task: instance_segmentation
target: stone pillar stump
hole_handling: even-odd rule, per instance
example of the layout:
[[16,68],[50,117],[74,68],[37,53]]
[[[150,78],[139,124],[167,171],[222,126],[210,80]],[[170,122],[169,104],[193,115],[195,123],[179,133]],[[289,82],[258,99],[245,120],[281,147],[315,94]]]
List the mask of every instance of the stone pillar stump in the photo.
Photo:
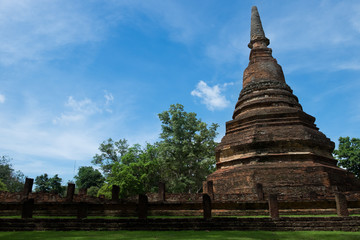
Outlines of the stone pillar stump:
[[336,194],[335,192],[335,197],[337,213],[338,216],[345,217],[349,216],[349,212],[347,207],[347,203],[346,196],[343,194],[339,192],[337,192]]
[[269,197],[268,201],[269,209],[269,214],[271,218],[275,220],[279,219],[279,210],[277,196],[276,194],[270,194]]
[[207,194],[203,194],[203,215],[205,220],[211,219],[212,215],[211,210],[212,212],[211,201],[211,197]]

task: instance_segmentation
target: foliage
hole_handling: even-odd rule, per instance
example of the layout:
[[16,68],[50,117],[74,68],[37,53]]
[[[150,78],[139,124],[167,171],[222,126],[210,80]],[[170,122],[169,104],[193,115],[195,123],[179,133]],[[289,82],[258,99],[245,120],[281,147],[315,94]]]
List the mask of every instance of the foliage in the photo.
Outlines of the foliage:
[[159,167],[157,159],[157,148],[155,145],[147,144],[143,150],[139,144],[135,144],[135,145],[127,149],[119,161],[113,163],[111,173],[107,179],[107,183],[100,188],[99,194],[103,194],[107,197],[111,196],[112,185],[117,185],[120,189],[120,197],[122,198],[146,192],[153,192],[157,190],[158,183],[160,179],[159,170],[158,172]]
[[53,177],[49,179],[50,183],[50,192],[60,194],[63,192],[63,189],[61,185],[62,179],[63,178],[58,177],[58,174],[55,174],[54,177]]
[[159,114],[159,117],[162,123],[162,132],[159,137],[163,140],[159,144],[159,160],[162,167],[161,172],[163,178],[167,184],[167,189],[171,192],[200,192],[202,183],[207,175],[214,171],[215,163],[215,152],[216,143],[214,140],[217,134],[216,130],[219,124],[212,124],[209,128],[206,124],[196,117],[196,113],[192,112],[188,113],[184,111],[184,107],[180,104],[170,105],[170,109]]
[[37,192],[49,192],[50,190],[50,184],[49,179],[47,174],[46,173],[42,175],[36,177],[35,182],[36,185],[35,190]]
[[38,192],[49,192],[57,194],[61,194],[63,191],[61,184],[62,179],[56,174],[51,178],[49,178],[47,173],[44,174],[39,176],[38,175],[35,179],[35,185],[36,183],[35,191]]
[[123,155],[127,153],[129,145],[127,144],[127,140],[123,139],[118,140],[120,141],[115,142],[110,138],[102,143],[101,142],[99,149],[101,153],[102,154],[96,154],[93,158],[92,163],[96,165],[100,165],[101,168],[106,176],[111,173],[112,168],[114,163],[121,163],[121,159]]
[[102,185],[102,186],[98,191],[97,196],[104,195],[105,197],[106,198],[111,199],[112,195],[112,184],[106,182],[106,183]]
[[354,173],[357,178],[360,178],[360,139],[358,138],[354,138],[350,139],[350,137],[340,137],[339,140],[339,145],[337,150],[334,150],[334,153],[335,157],[338,161],[338,165],[345,168],[349,171],[353,173]]
[[5,185],[8,191],[13,192],[18,192],[23,190],[24,182],[24,174],[20,171],[15,171],[12,167],[11,161],[12,159],[7,156],[1,156],[0,159],[0,181],[2,181]]
[[92,187],[88,188],[87,193],[87,195],[91,196],[96,197],[98,193],[100,188],[96,186],[90,186]]
[[94,167],[88,166],[83,166],[79,168],[78,173],[75,177],[77,187],[81,189],[85,188],[89,188],[94,186],[99,188],[103,184],[105,179],[99,171],[99,170],[92,168]]
[[141,193],[156,191],[158,186],[158,181],[165,181],[168,192],[199,192],[202,187],[202,183],[207,175],[214,171],[215,165],[215,155],[214,150],[216,146],[214,139],[217,134],[216,130],[219,125],[213,124],[209,127],[203,122],[197,118],[195,113],[188,113],[184,111],[184,107],[180,104],[170,105],[170,109],[159,114],[159,118],[162,123],[161,141],[152,145],[148,143],[144,149],[137,143],[130,148],[125,139],[114,142],[111,138],[101,143],[99,149],[101,153],[94,156],[92,163],[100,166],[104,172],[106,177],[106,184],[101,187],[98,194],[111,195],[111,186],[115,184],[120,187],[120,196],[123,197]]
[[157,149],[155,145],[147,144],[145,149],[141,149],[140,145],[135,145],[129,149],[128,153],[124,155],[122,164],[118,163],[115,163],[112,169],[113,174],[110,179],[110,182],[119,186],[120,188],[120,196],[123,197],[129,196],[137,194],[156,191],[160,180],[159,170],[158,172],[159,167],[157,159]]
[[1,181],[1,178],[0,181],[0,191],[7,191],[8,190],[6,185]]

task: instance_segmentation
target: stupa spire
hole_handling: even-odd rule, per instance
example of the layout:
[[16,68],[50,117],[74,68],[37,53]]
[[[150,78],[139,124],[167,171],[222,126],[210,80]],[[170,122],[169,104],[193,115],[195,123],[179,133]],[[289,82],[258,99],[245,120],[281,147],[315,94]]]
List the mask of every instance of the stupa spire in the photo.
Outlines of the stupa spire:
[[272,56],[272,50],[268,47],[269,41],[265,36],[257,9],[253,6],[251,18],[251,31],[249,64],[243,74],[243,86],[236,104],[232,119],[226,123],[226,131],[225,135],[215,149],[217,170],[206,178],[212,183],[203,187],[211,186],[214,194],[241,194],[244,200],[263,200],[265,195],[276,194],[283,199],[333,199],[334,190],[347,192],[348,191],[360,191],[360,182],[344,170],[336,166],[337,162],[332,155],[335,144],[316,127],[314,117],[304,112],[297,98],[290,87],[286,84],[282,68]]
[[251,18],[251,25],[250,38],[250,42],[248,45],[248,46],[251,50],[253,47],[256,48],[264,47],[268,46],[270,42],[268,38],[266,38],[262,25],[258,11],[256,6],[254,6],[252,7]]

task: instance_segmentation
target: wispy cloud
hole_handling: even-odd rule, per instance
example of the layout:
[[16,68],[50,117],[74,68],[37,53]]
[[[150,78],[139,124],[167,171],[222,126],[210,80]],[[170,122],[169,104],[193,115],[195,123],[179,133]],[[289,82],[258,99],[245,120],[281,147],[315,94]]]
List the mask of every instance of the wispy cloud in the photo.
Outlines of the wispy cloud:
[[221,89],[219,85],[216,85],[212,87],[208,86],[204,81],[200,81],[197,85],[195,90],[192,91],[191,94],[193,96],[199,97],[201,100],[203,104],[205,104],[208,109],[212,111],[218,109],[223,109],[227,107],[230,103],[226,98],[225,96],[221,94]]
[[267,31],[269,36],[273,43],[273,46],[279,47],[279,50],[286,51],[297,49],[307,50],[320,48],[327,49],[338,46],[345,43],[352,45],[360,45],[356,42],[352,41],[358,38],[359,31],[356,28],[354,23],[360,19],[360,15],[356,12],[359,7],[359,2],[355,1],[344,2],[324,1],[319,2],[312,2],[309,6],[296,2],[289,4],[281,13],[281,17],[272,17],[267,19]]
[[[70,95],[64,105],[68,110],[55,119],[53,115],[49,110],[42,107],[42,103],[35,100],[31,96],[27,96],[23,99],[24,105],[20,115],[16,110],[9,112],[1,109],[0,120],[0,134],[2,137],[0,140],[1,151],[12,152],[17,155],[29,156],[33,159],[39,158],[43,158],[84,161],[90,159],[97,149],[99,144],[108,133],[108,125],[114,125],[115,120],[110,117],[106,118],[98,118],[92,119],[92,117],[103,112],[106,100],[104,97],[102,101],[95,102],[88,98],[78,100]],[[116,122],[122,121],[117,115]]]
[[[154,0],[142,1],[109,1],[95,0],[85,4],[80,2],[66,2],[59,0],[48,1],[44,0],[33,1],[29,0],[16,1],[10,0],[3,0],[0,4],[0,64],[9,65],[23,61],[47,61],[61,58],[75,46],[102,41],[111,28],[122,23],[141,28],[146,32],[149,20],[156,22],[160,26],[168,31],[168,35],[172,40],[183,43],[190,43],[200,35],[203,30],[209,27],[201,17],[200,10],[180,1],[158,1]],[[141,15],[147,18],[138,17]]]
[[350,111],[351,116],[350,117],[350,121],[353,122],[359,123],[360,121],[360,104],[359,99],[355,99],[355,103],[356,102],[353,107],[351,113]]
[[35,156],[58,158],[66,160],[67,159],[82,159],[96,149],[97,142],[91,134],[91,131],[78,130],[70,128],[52,128],[48,125],[46,120],[49,116],[43,112],[33,111],[14,121],[10,121],[6,118],[0,118],[2,125],[0,128],[0,133],[3,137],[0,141],[1,148],[18,153]]
[[204,29],[208,27],[200,16],[201,12],[201,8],[194,8],[193,4],[186,4],[182,1],[160,1],[156,0],[138,1],[114,1],[114,6],[118,6],[115,10],[122,12],[124,7],[125,7],[137,12],[133,17],[128,13],[132,11],[127,11],[127,20],[139,25],[142,27],[147,25],[147,22],[142,22],[137,14],[140,12],[146,16],[147,16],[147,21],[155,21],[162,27],[167,30],[172,40],[184,43],[191,43]]
[[113,95],[105,90],[104,93],[105,91],[104,99],[105,97],[106,101],[105,105],[107,105],[111,104],[114,100],[114,99]]
[[0,95],[0,103],[5,103],[6,98],[5,95],[1,94]]
[[69,107],[75,112],[84,113],[82,114],[90,115],[100,111],[100,110],[90,99],[86,98],[82,100],[79,101],[75,100],[71,95],[70,97],[69,95],[68,100],[65,105]]
[[92,102],[90,99],[86,98],[80,101],[76,100],[71,96],[69,96],[67,101],[64,105],[70,109],[70,110],[66,112],[61,114],[60,117],[56,117],[53,121],[54,124],[60,124],[58,123],[66,124],[79,121],[86,119],[86,117],[90,116],[96,113],[100,113],[101,109],[97,106],[97,104]]
[[360,44],[358,40],[360,36],[360,16],[359,12],[360,8],[360,3],[356,1],[339,2],[335,1],[319,1],[306,4],[298,2],[292,2],[284,7],[280,13],[281,17],[272,17],[271,12],[266,14],[266,26],[265,31],[270,39],[271,45],[274,51],[274,56],[280,59],[280,64],[285,63],[288,65],[284,72],[299,71],[305,71],[310,72],[317,71],[360,70],[353,62],[349,62],[349,58],[357,54]]
[[105,94],[104,96],[105,102],[99,101],[100,102],[95,102],[88,98],[85,98],[81,100],[76,100],[73,96],[69,96],[64,106],[69,109],[60,115],[60,116],[53,119],[53,124],[67,124],[76,122],[83,121],[95,114],[101,114],[104,110],[107,112],[112,113],[110,106],[114,99],[113,95],[105,90]]
[[217,64],[232,63],[237,63],[243,58],[249,54],[249,49],[246,47],[248,43],[249,39],[249,28],[239,28],[239,23],[242,22],[241,15],[232,18],[228,20],[228,22],[221,27],[219,32],[215,33],[214,40],[208,41],[205,47],[205,55],[211,59]]
[[[49,1],[43,0],[36,1],[28,0],[17,1],[9,0],[3,0],[0,4],[0,63],[7,65],[22,61],[32,61],[51,60],[61,57],[65,49],[68,50],[71,45],[81,44],[100,40],[104,29],[104,23],[102,19],[93,13],[89,7],[73,2],[66,2],[58,0]],[[61,49],[63,51],[56,51]]]
[[338,64],[334,64],[332,69],[343,70],[353,70],[357,71],[360,70],[360,61],[358,60],[354,60],[352,61],[345,61]]

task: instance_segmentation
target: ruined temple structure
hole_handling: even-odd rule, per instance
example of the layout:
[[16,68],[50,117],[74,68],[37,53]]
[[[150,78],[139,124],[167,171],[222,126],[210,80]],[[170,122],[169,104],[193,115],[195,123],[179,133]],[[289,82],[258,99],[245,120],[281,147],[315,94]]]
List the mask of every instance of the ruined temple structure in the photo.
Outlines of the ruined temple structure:
[[[309,199],[326,198],[333,195],[337,191],[360,191],[360,184],[353,175],[338,167],[337,162],[332,155],[334,143],[321,132],[314,123],[316,118],[304,112],[297,98],[290,87],[286,84],[282,68],[272,56],[272,49],[267,47],[270,42],[264,33],[257,8],[253,6],[251,16],[250,50],[249,64],[243,75],[243,87],[241,91],[231,121],[226,122],[226,133],[216,149],[216,162],[217,170],[207,177],[207,183],[213,186],[211,190],[215,194],[242,194],[247,195],[249,199],[260,199],[268,194],[278,194],[279,199]],[[205,185],[204,192],[210,188]]]

